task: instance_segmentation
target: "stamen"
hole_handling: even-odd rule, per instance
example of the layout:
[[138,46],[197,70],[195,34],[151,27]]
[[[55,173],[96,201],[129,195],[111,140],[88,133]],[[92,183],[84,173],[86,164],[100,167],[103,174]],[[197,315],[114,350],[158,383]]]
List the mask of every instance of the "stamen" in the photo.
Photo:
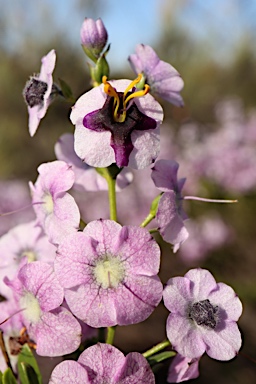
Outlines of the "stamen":
[[125,99],[123,104],[125,108],[127,104],[132,98],[141,97],[145,95],[149,92],[150,88],[149,85],[145,84],[144,90],[142,90],[135,92],[130,95]]
[[109,96],[114,98],[114,102],[113,104],[114,108],[113,117],[116,122],[122,123],[125,121],[126,117],[127,106],[129,101],[134,98],[139,97],[145,96],[149,91],[150,89],[149,85],[145,84],[144,89],[133,92],[127,97],[126,97],[129,91],[133,89],[135,85],[139,83],[143,77],[140,73],[137,78],[129,84],[129,85],[126,89],[123,94],[122,105],[122,109],[121,107],[119,111],[120,104],[120,100],[119,96],[114,87],[113,88],[109,82],[107,82],[107,77],[105,76],[102,77],[102,82],[104,85],[104,92]]
[[125,99],[126,94],[137,84],[141,81],[142,77],[142,74],[138,74],[138,77],[132,82],[131,82],[124,92],[123,97]]
[[111,97],[114,97],[114,107],[115,105],[114,113],[114,117],[117,116],[118,109],[120,104],[120,100],[118,95],[116,91],[111,85],[108,81],[107,83],[107,78],[108,77],[104,76],[102,77],[102,81],[104,85],[104,92]]

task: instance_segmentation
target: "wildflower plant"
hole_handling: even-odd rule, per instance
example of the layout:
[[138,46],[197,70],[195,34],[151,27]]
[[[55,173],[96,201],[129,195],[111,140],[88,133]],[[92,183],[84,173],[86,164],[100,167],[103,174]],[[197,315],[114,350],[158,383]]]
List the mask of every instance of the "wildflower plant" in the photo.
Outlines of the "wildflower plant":
[[[109,68],[106,57],[110,48],[107,44],[108,33],[101,19],[95,20],[85,18],[81,30],[81,41],[83,49],[89,59],[92,89],[75,100],[69,86],[63,81],[58,85],[54,84],[52,75],[57,55],[53,49],[43,58],[40,74],[31,77],[22,93],[28,106],[30,136],[34,135],[51,102],[57,94],[72,103],[70,119],[74,127],[74,134],[63,133],[55,146],[57,160],[39,165],[37,181],[29,183],[36,220],[12,229],[0,239],[1,263],[1,276],[0,293],[4,301],[0,302],[3,332],[0,383],[42,384],[42,376],[30,348],[35,349],[35,356],[63,356],[64,361],[55,367],[49,380],[49,384],[82,383],[155,384],[154,372],[158,363],[171,358],[167,382],[179,382],[199,377],[199,360],[204,353],[217,360],[231,360],[238,354],[242,341],[237,322],[242,312],[242,304],[232,288],[223,283],[217,283],[209,271],[198,268],[188,271],[184,277],[169,277],[168,281],[161,281],[159,274],[161,259],[161,248],[153,234],[157,231],[177,251],[190,235],[186,225],[187,216],[182,206],[183,200],[197,200],[216,203],[233,202],[192,196],[181,196],[186,178],[177,179],[179,164],[174,160],[159,160],[161,125],[164,118],[163,108],[153,95],[158,96],[179,107],[183,106],[182,95],[183,81],[177,70],[168,63],[161,61],[151,47],[141,44],[136,47],[136,53],[130,55],[129,61],[136,74],[136,79],[109,79]],[[166,324],[166,339],[143,353],[134,351],[125,355],[114,346],[115,328],[143,322],[153,313],[162,300],[170,312]],[[156,194],[148,209],[148,214],[139,226],[119,222],[116,195],[132,182],[132,168],[138,172],[150,166]],[[72,195],[70,189],[77,189],[81,192],[108,190],[109,202],[109,218],[102,218],[101,213],[89,223],[80,215],[81,206]],[[148,225],[155,219],[158,229],[149,229]]]

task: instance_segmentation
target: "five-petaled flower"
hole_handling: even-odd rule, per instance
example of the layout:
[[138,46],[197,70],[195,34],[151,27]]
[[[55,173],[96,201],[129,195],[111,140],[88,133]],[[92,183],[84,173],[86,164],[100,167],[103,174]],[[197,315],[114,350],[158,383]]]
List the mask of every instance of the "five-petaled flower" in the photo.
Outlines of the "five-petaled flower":
[[106,383],[117,384],[155,384],[155,377],[147,361],[140,353],[132,352],[126,356],[112,345],[99,343],[86,349],[79,357],[78,361],[67,360],[56,366],[52,373],[49,384],[79,384],[77,383],[90,384]]
[[232,288],[223,283],[216,283],[215,279],[208,270],[198,268],[188,271],[184,277],[176,277],[169,279],[163,293],[164,304],[171,313],[168,317],[167,322],[167,336],[175,350],[183,356],[191,359],[198,358],[206,352],[211,357],[218,360],[230,360],[236,356],[241,346],[241,335],[236,322],[237,322],[242,312],[242,304],[238,297]]
[[136,169],[142,169],[154,162],[159,152],[159,127],[163,119],[163,111],[161,106],[151,95],[147,94],[149,88],[146,84],[144,90],[136,91],[136,85],[139,81],[140,77],[132,82],[128,80],[119,80],[108,82],[103,76],[103,84],[94,88],[80,97],[77,101],[73,108],[70,116],[72,123],[76,125],[75,134],[75,150],[77,154],[83,161],[92,166],[97,167],[106,167],[114,163],[119,167],[129,166]]
[[80,215],[78,207],[74,199],[67,191],[72,188],[75,177],[71,166],[62,161],[55,161],[42,164],[38,167],[39,176],[35,184],[29,183],[32,195],[33,206],[37,217],[37,224],[43,228],[49,239],[52,243],[57,244],[68,234],[74,232],[78,229],[80,220]]
[[112,220],[98,220],[89,223],[83,231],[69,236],[59,245],[54,265],[56,273],[61,285],[65,288],[65,298],[70,309],[74,315],[92,327],[99,327],[134,324],[145,320],[154,310],[162,298],[162,284],[157,274],[159,270],[160,256],[160,247],[145,229],[133,226],[122,226]]
[[32,137],[35,134],[41,119],[45,116],[47,110],[52,100],[53,93],[55,93],[58,89],[53,83],[52,75],[55,65],[56,59],[56,55],[55,50],[51,50],[47,55],[42,58],[42,64],[41,69],[39,75],[32,76],[27,82],[23,91],[23,95],[26,102],[28,106],[29,120],[29,132]]
[[149,84],[151,92],[155,95],[160,97],[179,107],[183,106],[183,100],[180,94],[181,89],[182,90],[184,83],[180,75],[176,69],[170,64],[159,59],[159,58],[155,52],[150,46],[142,44],[136,45],[136,53],[129,56],[129,61],[132,68],[136,74],[143,73],[146,81]]
[[47,263],[39,261],[28,263],[23,259],[20,270],[15,278],[11,281],[7,278],[4,280],[9,287],[13,289],[14,297],[21,311],[20,314],[23,324],[26,328],[29,336],[36,344],[36,350],[38,355],[47,356],[59,356],[73,352],[77,349],[81,341],[81,327],[78,321],[67,309],[62,307],[64,296],[64,291],[57,279],[52,266]]

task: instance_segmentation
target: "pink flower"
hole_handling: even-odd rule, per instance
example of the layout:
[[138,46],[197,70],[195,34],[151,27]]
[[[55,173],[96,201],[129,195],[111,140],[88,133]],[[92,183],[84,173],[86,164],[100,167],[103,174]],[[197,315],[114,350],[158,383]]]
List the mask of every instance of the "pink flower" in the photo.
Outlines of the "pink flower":
[[99,220],[88,223],[83,232],[79,232],[69,236],[59,245],[55,263],[55,271],[61,284],[65,289],[65,298],[70,309],[74,315],[92,327],[99,327],[134,324],[143,321],[151,314],[162,298],[162,285],[157,275],[160,261],[160,250],[158,245],[145,229],[131,226],[123,227],[114,221],[106,220]]
[[61,306],[64,298],[64,291],[56,277],[52,266],[44,262],[37,261],[23,265],[20,269],[16,278],[12,281],[5,279],[6,283],[13,289],[14,296],[19,305],[21,319],[28,332],[29,336],[36,344],[36,348],[37,354],[44,356],[59,356],[73,352],[77,349],[81,341],[81,326],[69,311]]
[[114,384],[154,384],[155,380],[154,375],[146,359],[139,353],[135,352],[129,353],[126,357],[118,349],[111,345],[98,343],[99,344],[87,348],[80,356],[77,362],[68,360],[65,361],[56,366],[52,373],[49,384],[75,384],[79,383],[88,384],[109,383]]
[[6,297],[10,298],[12,295],[10,288],[6,286],[3,281],[3,277],[6,276],[10,279],[14,277],[19,267],[21,261],[23,257],[27,257],[28,261],[31,262],[37,260],[53,263],[56,251],[56,247],[48,241],[48,239],[43,232],[41,228],[35,225],[35,221],[19,225],[11,229],[10,231],[0,238],[0,254],[5,255],[5,257],[0,259],[0,293]]
[[75,131],[75,151],[80,158],[89,165],[95,167],[106,167],[114,163],[119,167],[129,166],[136,169],[142,169],[153,163],[159,152],[159,127],[163,118],[163,113],[162,108],[151,95],[147,94],[147,88],[143,91],[136,92],[134,85],[138,83],[138,79],[131,83],[129,80],[119,80],[107,82],[105,78],[104,84],[94,88],[80,97],[77,101],[73,108],[70,116],[72,123],[76,126]]
[[168,317],[167,322],[167,336],[175,350],[183,356],[191,359],[198,358],[206,352],[211,357],[218,360],[230,360],[236,356],[241,346],[242,341],[240,332],[236,323],[242,312],[242,306],[241,302],[231,287],[223,283],[217,283],[209,271],[200,268],[193,269],[186,273],[184,277],[176,277],[169,279],[163,293],[164,304],[171,313]]
[[32,137],[35,134],[41,119],[45,116],[46,112],[51,101],[51,95],[53,88],[53,80],[52,75],[55,65],[56,59],[56,55],[55,50],[51,50],[47,55],[42,58],[42,64],[40,74],[35,76],[32,76],[28,82],[27,82],[23,91],[24,98],[28,106],[29,120],[29,132]]
[[74,180],[74,173],[71,167],[62,161],[56,161],[48,163],[42,164],[38,167],[39,176],[34,186],[30,181],[30,186],[34,208],[37,218],[37,223],[42,227],[49,238],[49,240],[55,244],[58,244],[62,238],[73,232],[76,232],[79,226],[80,218],[79,210],[73,197],[66,192],[73,186]]
[[164,99],[177,106],[183,106],[184,104],[180,92],[182,90],[184,83],[180,75],[176,69],[168,63],[161,61],[155,52],[150,46],[142,44],[138,44],[136,47],[136,53],[129,56],[129,61],[132,68],[136,74],[143,73],[145,77],[145,81],[149,84],[151,92],[155,95],[160,97]]

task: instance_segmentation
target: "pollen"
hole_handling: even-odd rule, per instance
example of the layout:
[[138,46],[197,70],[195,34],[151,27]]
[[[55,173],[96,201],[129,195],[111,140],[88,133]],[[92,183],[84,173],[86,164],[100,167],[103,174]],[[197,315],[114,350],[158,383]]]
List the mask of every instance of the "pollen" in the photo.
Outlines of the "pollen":
[[44,204],[44,208],[47,214],[51,214],[52,213],[54,209],[54,205],[53,200],[51,194],[47,193],[46,193],[43,198]]
[[41,313],[41,311],[39,303],[37,299],[32,293],[28,292],[27,292],[21,297],[20,301],[20,305],[23,310],[24,308],[23,312],[24,316],[30,323],[35,324],[39,321]]
[[116,288],[123,280],[125,276],[125,269],[123,264],[119,258],[110,255],[106,255],[103,259],[99,260],[94,269],[94,277],[98,285],[99,285],[104,289],[112,288]]
[[20,258],[25,257],[27,257],[27,261],[29,262],[33,262],[33,261],[37,260],[37,257],[35,252],[31,250],[25,250],[21,253]]

